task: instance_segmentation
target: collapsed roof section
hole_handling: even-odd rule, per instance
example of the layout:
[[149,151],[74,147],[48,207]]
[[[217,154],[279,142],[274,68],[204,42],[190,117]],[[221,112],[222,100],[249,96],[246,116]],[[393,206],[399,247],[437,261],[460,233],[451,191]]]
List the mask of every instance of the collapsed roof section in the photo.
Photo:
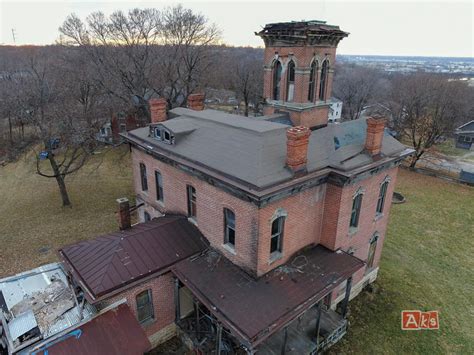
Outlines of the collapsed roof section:
[[320,45],[336,47],[341,40],[350,34],[341,30],[339,26],[329,25],[324,21],[312,20],[314,21],[297,21],[277,23],[268,24],[259,32],[254,34],[260,36],[264,41],[266,46],[278,46],[282,47],[287,46],[303,45],[316,46]]

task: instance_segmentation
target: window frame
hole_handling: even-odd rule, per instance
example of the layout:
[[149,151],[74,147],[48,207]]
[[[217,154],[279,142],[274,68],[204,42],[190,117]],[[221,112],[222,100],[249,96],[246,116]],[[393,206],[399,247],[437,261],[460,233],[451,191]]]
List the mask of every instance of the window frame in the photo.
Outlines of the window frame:
[[144,222],[152,221],[150,220],[152,219],[150,213],[149,215],[148,211],[144,211]]
[[380,186],[376,209],[376,215],[382,215],[383,213],[385,203],[386,195],[388,190],[389,180],[386,180],[382,182]]
[[[228,208],[224,208],[223,210],[224,216],[224,244],[232,248],[233,249],[235,249],[236,233],[236,221],[235,214],[232,210]],[[233,231],[233,235],[231,238],[231,234],[230,231]],[[229,214],[231,214],[233,218],[230,218]]]
[[[284,234],[285,216],[278,216],[278,217],[273,220],[272,219],[270,230],[270,256],[279,255],[282,253],[283,249],[283,240]],[[275,245],[276,245],[276,247],[273,251],[273,241],[276,237],[277,241]],[[276,222],[277,224],[277,230],[274,234],[273,230],[273,227]]]
[[375,260],[375,255],[377,247],[378,239],[379,238],[378,234],[375,234],[371,239],[369,243],[369,247],[367,259],[367,269],[369,270],[373,269],[373,265]]
[[[147,289],[142,291],[135,295],[135,302],[137,315],[137,319],[140,324],[145,324],[147,323],[155,320],[155,312],[153,302],[153,298],[152,291],[151,289]],[[138,300],[139,296],[143,295],[146,291],[148,299],[146,304],[142,305],[140,305]],[[147,317],[143,319],[140,319],[140,313],[142,309],[146,308],[149,307],[147,311]]]
[[119,126],[119,132],[122,133],[126,133],[127,131],[127,125],[124,123],[120,123]]
[[308,86],[308,101],[313,103],[315,99],[317,79],[318,63],[316,59],[312,61],[310,68],[310,74]]
[[196,189],[191,185],[186,185],[187,201],[187,206],[188,218],[190,218],[194,220],[196,220],[197,216],[197,207],[196,203],[197,203]]
[[329,67],[329,60],[325,59],[322,64],[321,69],[321,74],[319,80],[320,81],[319,86],[319,90],[318,97],[320,101],[325,101],[326,99],[326,93],[328,77]]
[[359,226],[361,207],[362,207],[363,193],[361,192],[357,192],[354,196],[352,202],[351,214],[349,227],[352,229],[357,229]]
[[155,170],[155,180],[156,196],[156,200],[160,202],[164,202],[164,195],[163,178],[161,172],[157,170]]
[[147,192],[148,191],[148,187],[147,170],[146,165],[142,162],[140,162],[139,165],[140,176],[141,186],[143,192]]
[[272,76],[272,99],[275,100],[280,100],[281,92],[281,83],[282,69],[282,65],[280,61],[276,60],[273,65]]
[[[295,74],[296,66],[294,60],[290,60],[288,63],[287,68],[287,73],[286,94],[286,101],[291,103],[294,99],[295,85],[295,78],[296,72]],[[291,96],[290,98],[290,94],[291,92]]]

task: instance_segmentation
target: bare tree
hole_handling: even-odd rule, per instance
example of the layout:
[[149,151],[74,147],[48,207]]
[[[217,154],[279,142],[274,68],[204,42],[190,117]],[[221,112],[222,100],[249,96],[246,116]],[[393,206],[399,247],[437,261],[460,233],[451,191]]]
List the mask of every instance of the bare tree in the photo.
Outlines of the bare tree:
[[81,58],[76,56],[74,61],[69,55],[67,63],[57,59],[62,54],[59,50],[53,55],[50,51],[46,54],[44,49],[36,50],[29,56],[25,74],[12,82],[11,91],[16,94],[14,98],[23,118],[31,128],[35,130],[37,140],[41,147],[41,152],[36,155],[36,172],[41,176],[55,179],[58,185],[61,196],[63,206],[71,206],[65,180],[67,176],[79,170],[86,162],[96,148],[97,142],[95,138],[98,129],[110,115],[110,111],[107,107],[108,97],[94,82],[88,74],[87,66],[81,65]]
[[342,114],[342,118],[346,120],[354,120],[359,118],[361,113],[365,106],[369,104],[376,94],[378,83],[381,78],[381,73],[377,70],[354,65],[345,65],[337,68],[334,83],[334,96],[343,101]]
[[451,133],[456,123],[465,116],[466,91],[467,87],[464,83],[449,81],[446,77],[434,74],[417,73],[409,75],[399,75],[392,81],[391,100],[388,104],[391,108],[395,125],[404,138],[410,142],[415,150],[410,163],[410,167],[414,167],[425,152],[442,137]]
[[234,64],[230,66],[231,70],[230,77],[231,89],[235,91],[240,99],[244,102],[244,115],[248,117],[250,103],[254,104],[254,110],[258,110],[258,104],[262,101],[263,85],[263,68],[261,64],[261,60],[257,60],[250,58],[238,58],[234,60]]
[[144,109],[144,114],[149,116],[146,103],[149,97],[154,93],[167,98],[170,106],[185,105],[185,98],[197,88],[211,62],[208,48],[219,40],[219,32],[214,25],[210,25],[204,16],[178,5],[166,9],[162,12],[155,9],[134,9],[125,14],[119,10],[108,16],[98,11],[88,16],[84,22],[75,15],[70,15],[59,29],[61,34],[60,42],[66,45],[73,45],[83,48],[91,60],[97,73],[97,80],[102,87],[122,101],[125,109],[130,105],[132,98]]

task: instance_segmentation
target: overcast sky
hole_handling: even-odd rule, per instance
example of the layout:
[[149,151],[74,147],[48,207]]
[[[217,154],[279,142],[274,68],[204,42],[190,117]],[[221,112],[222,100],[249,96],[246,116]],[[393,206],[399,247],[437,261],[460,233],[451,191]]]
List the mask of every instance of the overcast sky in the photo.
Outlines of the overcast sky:
[[[317,0],[300,2],[288,0],[284,2],[274,1],[246,1],[186,1],[180,2],[185,6],[202,13],[221,28],[224,42],[231,45],[240,45],[263,46],[262,40],[253,34],[267,23],[296,20],[324,20],[331,24],[338,25],[351,35],[340,43],[338,52],[344,54],[443,56],[474,57],[474,1],[393,1]],[[100,10],[108,14],[115,10],[127,10],[134,7],[153,7],[160,8],[178,3],[173,1],[158,1],[108,0],[100,1],[84,0],[80,1],[60,0],[45,1],[37,0],[0,0],[0,44],[13,44],[12,29],[16,32],[16,44],[44,44],[53,43],[58,36],[58,28],[67,16],[73,12],[83,18],[92,12]]]

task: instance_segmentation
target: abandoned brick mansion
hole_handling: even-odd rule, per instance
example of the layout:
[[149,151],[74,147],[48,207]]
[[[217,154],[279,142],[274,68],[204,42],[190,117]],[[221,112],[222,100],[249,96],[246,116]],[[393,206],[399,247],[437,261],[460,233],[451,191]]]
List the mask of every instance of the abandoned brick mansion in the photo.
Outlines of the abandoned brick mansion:
[[313,354],[329,347],[345,334],[348,302],[377,277],[398,166],[411,151],[384,132],[384,118],[373,117],[332,125],[327,123],[337,45],[348,33],[319,21],[270,24],[257,34],[264,40],[264,116],[251,118],[205,109],[203,94],[188,96],[188,108],[176,108],[168,111],[165,99],[150,99],[151,125],[122,134],[131,150],[136,200],[140,223],[131,226],[128,199],[119,199],[120,231],[62,248],[60,256],[75,285],[85,293],[87,301],[102,308],[124,298],[154,346],[176,335],[203,353]]

